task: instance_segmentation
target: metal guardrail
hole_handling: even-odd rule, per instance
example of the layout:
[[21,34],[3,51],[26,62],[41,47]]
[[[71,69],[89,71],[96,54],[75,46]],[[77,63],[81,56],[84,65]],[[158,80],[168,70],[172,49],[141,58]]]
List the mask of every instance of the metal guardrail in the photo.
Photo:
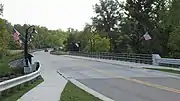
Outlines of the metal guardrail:
[[127,61],[134,62],[138,63],[151,64],[153,63],[152,56],[151,54],[141,54],[125,53],[104,53],[106,52],[100,53],[94,52],[90,53],[84,52],[69,52],[70,55],[82,56],[87,57],[93,58],[108,59],[112,60]]
[[3,91],[11,88],[24,83],[32,80],[39,76],[40,76],[40,68],[39,66],[38,70],[32,73],[19,77],[12,79],[2,82],[0,82],[0,92],[2,92]]
[[[39,76],[40,76],[40,66],[37,71],[34,70],[36,69],[34,64],[33,66],[32,64],[33,69],[32,67],[32,71],[35,71],[35,72],[33,72],[29,74],[18,77],[11,79],[1,82],[0,83],[0,94],[1,92],[14,87],[27,82],[32,80]],[[31,50],[28,52],[32,53],[37,51],[41,51],[43,49],[34,49],[36,50]]]

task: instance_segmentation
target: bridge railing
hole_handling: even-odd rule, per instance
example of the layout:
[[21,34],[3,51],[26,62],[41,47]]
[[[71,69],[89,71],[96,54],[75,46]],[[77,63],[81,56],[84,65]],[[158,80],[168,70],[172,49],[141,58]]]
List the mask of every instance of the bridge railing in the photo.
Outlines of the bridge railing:
[[141,54],[125,53],[116,53],[100,52],[102,53],[98,52],[69,52],[70,55],[80,56],[94,58],[105,59],[114,60],[125,61],[139,63],[154,65],[159,66],[171,67],[180,68],[180,59],[163,58],[162,58],[157,54]]
[[89,52],[91,53],[85,52],[69,52],[70,55],[82,56],[87,57],[93,58],[106,59],[114,60],[125,61],[134,62],[138,63],[151,64],[153,63],[152,56],[151,54],[141,54],[125,53],[115,53],[101,52],[102,53],[96,52]]

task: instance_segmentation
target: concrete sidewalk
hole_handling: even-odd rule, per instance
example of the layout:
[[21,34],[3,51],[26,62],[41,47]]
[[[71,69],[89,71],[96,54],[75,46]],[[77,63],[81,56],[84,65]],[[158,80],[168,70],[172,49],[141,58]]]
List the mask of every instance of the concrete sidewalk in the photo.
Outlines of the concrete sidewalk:
[[176,70],[180,71],[180,69],[178,68],[165,67],[161,66],[157,66],[146,64],[137,63],[124,61],[111,60],[105,59],[92,58],[79,56],[65,55],[68,57],[80,59],[90,60],[95,61],[106,63],[116,65],[123,66],[131,68],[156,68],[169,69]]
[[48,74],[50,75],[43,75],[44,80],[45,81],[33,89],[31,90],[19,99],[18,101],[59,101],[60,99],[60,95],[62,92],[67,82],[67,81],[58,74],[55,71],[54,73],[52,72],[50,73]]
[[52,60],[55,58],[53,57],[49,57],[51,56],[47,55],[43,52],[38,52],[40,53],[35,53],[36,59],[37,60],[39,60],[41,64],[41,76],[43,77],[44,81],[44,82],[39,85],[31,90],[20,98],[18,101],[58,101],[60,100],[60,96],[67,82],[67,80],[65,79],[57,73],[57,70],[58,66],[54,66],[51,60],[50,62],[48,58],[50,58]]

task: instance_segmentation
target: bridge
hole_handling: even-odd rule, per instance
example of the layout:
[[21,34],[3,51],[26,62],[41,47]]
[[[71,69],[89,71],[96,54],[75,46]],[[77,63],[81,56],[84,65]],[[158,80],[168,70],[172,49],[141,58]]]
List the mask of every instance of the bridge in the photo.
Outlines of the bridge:
[[[61,87],[63,88],[68,80],[75,80],[80,83],[86,86],[90,89],[106,97],[115,101],[179,101],[180,97],[180,78],[176,75],[172,75],[168,73],[150,70],[142,68],[145,66],[151,66],[147,64],[141,67],[134,63],[134,67],[132,69],[132,65],[127,62],[123,62],[122,61],[123,65],[118,65],[114,63],[118,62],[115,60],[111,60],[95,59],[87,57],[74,56],[70,55],[63,55],[59,56],[53,55],[42,51],[33,53],[36,60],[41,62],[41,74],[44,79],[44,82],[23,96],[20,100],[21,101],[59,101],[59,96],[62,91]],[[62,78],[62,76],[65,77],[66,78]]]

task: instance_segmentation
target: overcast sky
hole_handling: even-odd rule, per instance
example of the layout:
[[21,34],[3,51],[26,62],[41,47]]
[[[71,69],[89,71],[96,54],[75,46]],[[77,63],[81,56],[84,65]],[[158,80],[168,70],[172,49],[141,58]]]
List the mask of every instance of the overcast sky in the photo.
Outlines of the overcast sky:
[[3,17],[13,24],[34,24],[38,25],[45,26],[50,29],[56,29],[61,28],[61,29],[65,30],[70,27],[80,30],[82,30],[86,22],[88,23],[91,22],[90,18],[95,15],[94,14],[92,7],[94,4],[99,2],[99,0],[0,0],[0,3],[3,3],[4,5],[4,10]]

